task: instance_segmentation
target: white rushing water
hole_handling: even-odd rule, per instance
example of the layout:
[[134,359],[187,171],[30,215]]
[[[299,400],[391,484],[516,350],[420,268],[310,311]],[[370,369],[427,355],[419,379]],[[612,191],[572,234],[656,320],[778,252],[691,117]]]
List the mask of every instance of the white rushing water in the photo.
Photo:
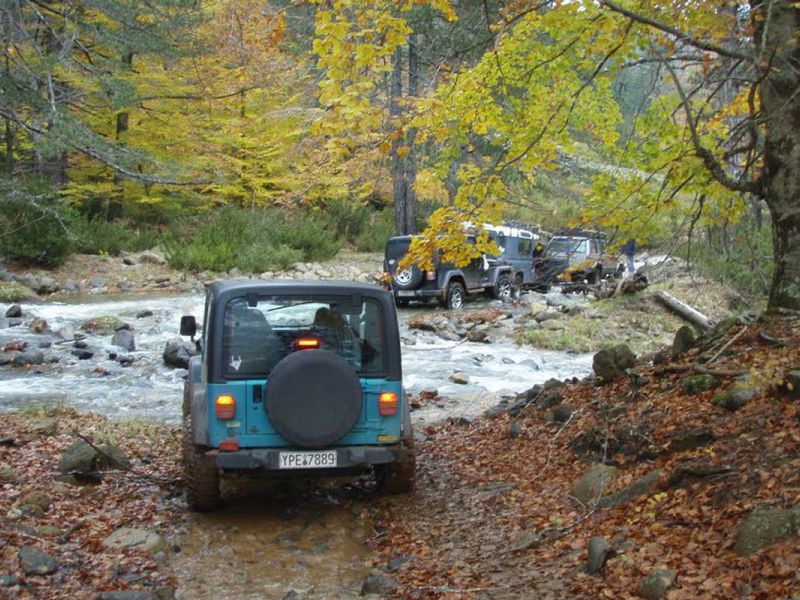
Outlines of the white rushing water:
[[[91,360],[80,360],[71,354],[72,342],[56,343],[42,349],[46,356],[58,356],[59,362],[26,369],[0,366],[0,411],[17,410],[29,407],[65,404],[83,411],[92,411],[118,418],[131,417],[156,419],[172,423],[179,423],[184,370],[165,368],[161,357],[166,341],[178,335],[181,315],[189,314],[201,318],[203,299],[198,293],[181,295],[97,300],[87,302],[24,304],[25,322],[36,315],[46,320],[51,330],[69,339],[87,319],[110,315],[119,317],[133,326],[136,341],[135,362],[130,366],[122,366],[108,355],[121,350],[110,344],[111,334],[88,334],[85,340],[95,354]],[[421,333],[414,337],[416,344],[403,346],[404,387],[412,393],[435,387],[442,399],[415,414],[415,420],[427,422],[450,416],[475,416],[498,401],[501,395],[517,393],[552,378],[583,377],[591,371],[591,356],[539,350],[503,341],[492,344],[444,341],[431,333]],[[9,342],[26,341],[30,350],[52,337],[32,333],[24,325],[0,328],[0,348]],[[469,375],[469,384],[460,385],[449,382],[448,378],[455,370]],[[413,312],[401,311],[401,332],[406,333],[405,321]],[[151,311],[153,315],[136,318],[144,310]],[[4,314],[9,305],[0,304],[0,315]]]

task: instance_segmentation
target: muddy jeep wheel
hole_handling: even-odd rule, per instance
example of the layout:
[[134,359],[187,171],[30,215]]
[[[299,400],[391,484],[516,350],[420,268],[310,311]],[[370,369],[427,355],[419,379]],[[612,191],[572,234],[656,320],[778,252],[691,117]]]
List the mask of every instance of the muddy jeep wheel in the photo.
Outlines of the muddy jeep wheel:
[[517,274],[515,277],[513,287],[513,296],[518,299],[521,295],[523,290],[523,278],[522,274]]
[[513,295],[513,286],[508,275],[503,274],[499,276],[492,290],[492,296],[497,299],[511,299]]
[[204,455],[201,449],[195,444],[190,416],[185,416],[183,422],[182,455],[183,479],[189,508],[194,511],[204,512],[213,510],[218,506],[220,499],[219,470],[210,458]]
[[403,447],[399,452],[397,460],[393,463],[376,467],[376,475],[378,487],[382,493],[391,494],[400,494],[409,493],[413,491],[415,479],[416,461],[415,447],[413,439],[403,441]]
[[463,308],[465,293],[464,287],[459,282],[453,282],[448,285],[445,297],[444,306],[449,309],[456,310]]

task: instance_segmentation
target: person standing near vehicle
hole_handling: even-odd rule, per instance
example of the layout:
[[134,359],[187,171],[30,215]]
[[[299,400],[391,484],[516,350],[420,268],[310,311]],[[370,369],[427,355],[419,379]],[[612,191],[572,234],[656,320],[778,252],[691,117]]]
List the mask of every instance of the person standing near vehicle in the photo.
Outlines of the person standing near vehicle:
[[626,258],[628,274],[632,278],[635,273],[634,256],[638,248],[636,242],[632,237],[621,247],[620,251]]

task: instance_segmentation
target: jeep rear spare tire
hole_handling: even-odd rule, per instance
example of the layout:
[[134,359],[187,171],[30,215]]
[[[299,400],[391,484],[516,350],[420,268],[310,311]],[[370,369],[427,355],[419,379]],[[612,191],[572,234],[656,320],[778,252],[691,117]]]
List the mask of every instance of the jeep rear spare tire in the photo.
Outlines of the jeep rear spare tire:
[[393,284],[396,288],[405,290],[409,289],[413,289],[419,286],[423,279],[423,273],[417,265],[412,265],[410,268],[396,271],[392,277]]
[[350,431],[358,419],[362,408],[362,389],[357,375],[353,367],[337,354],[326,350],[302,350],[291,354],[279,362],[269,376],[265,398],[266,412],[275,430],[290,443],[307,448],[321,448],[334,443]]

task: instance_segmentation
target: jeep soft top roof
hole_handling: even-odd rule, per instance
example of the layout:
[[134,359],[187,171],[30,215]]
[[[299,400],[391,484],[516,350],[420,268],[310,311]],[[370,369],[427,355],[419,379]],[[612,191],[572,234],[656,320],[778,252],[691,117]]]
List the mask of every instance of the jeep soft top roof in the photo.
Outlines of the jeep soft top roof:
[[229,290],[243,291],[276,292],[314,291],[316,287],[321,293],[329,293],[338,291],[372,293],[382,293],[383,289],[373,285],[342,280],[296,280],[288,279],[282,280],[241,278],[243,279],[217,280],[210,283],[208,287],[218,293]]

